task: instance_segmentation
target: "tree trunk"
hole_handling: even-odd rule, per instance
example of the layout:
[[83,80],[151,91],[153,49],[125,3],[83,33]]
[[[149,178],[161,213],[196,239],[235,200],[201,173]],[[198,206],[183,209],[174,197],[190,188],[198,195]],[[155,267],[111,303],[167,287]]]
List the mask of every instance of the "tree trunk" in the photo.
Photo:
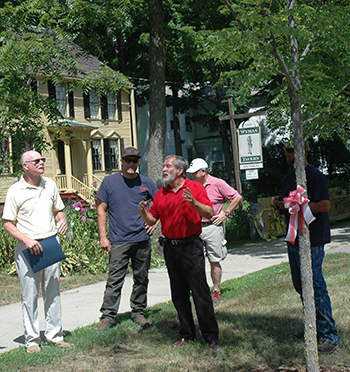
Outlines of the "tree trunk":
[[181,133],[180,129],[179,112],[179,102],[178,93],[179,91],[174,82],[172,86],[173,98],[173,128],[174,132],[175,150],[175,154],[178,155],[182,156],[182,148]]
[[[310,239],[308,227],[306,225],[306,233],[302,234],[299,228],[298,232],[299,240],[299,247],[301,267],[301,275],[304,312],[304,330],[305,340],[306,366],[308,372],[318,372],[319,368],[316,331],[316,316],[313,283],[311,260]],[[295,168],[297,185],[302,185],[306,190],[305,153],[302,123],[301,106],[300,102],[297,98],[297,93],[301,88],[299,71],[296,65],[298,61],[298,43],[295,37],[291,35],[290,39],[291,59],[293,64],[291,72],[291,77],[293,85],[289,90],[292,119],[294,131],[294,138]],[[294,16],[289,16],[289,28],[296,28]],[[288,0],[288,9],[294,9],[294,0]]]
[[162,0],[149,0],[150,26],[150,95],[149,99],[150,111],[150,132],[148,154],[147,159],[148,175],[156,184],[158,188],[164,186],[162,172],[163,165],[166,127],[165,83],[165,61],[164,38],[164,12]]

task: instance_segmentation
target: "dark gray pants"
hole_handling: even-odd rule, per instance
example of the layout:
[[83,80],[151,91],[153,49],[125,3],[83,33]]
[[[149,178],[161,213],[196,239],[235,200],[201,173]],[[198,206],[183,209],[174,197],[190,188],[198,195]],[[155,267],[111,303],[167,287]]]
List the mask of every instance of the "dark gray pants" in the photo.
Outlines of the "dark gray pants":
[[150,265],[151,247],[149,240],[134,243],[112,244],[109,262],[109,276],[107,280],[104,295],[103,303],[100,310],[102,313],[101,320],[105,320],[114,321],[119,309],[122,288],[130,259],[132,264],[134,284],[130,299],[130,306],[132,310],[132,320],[139,315],[144,315],[144,311],[147,306],[147,301],[148,273]]

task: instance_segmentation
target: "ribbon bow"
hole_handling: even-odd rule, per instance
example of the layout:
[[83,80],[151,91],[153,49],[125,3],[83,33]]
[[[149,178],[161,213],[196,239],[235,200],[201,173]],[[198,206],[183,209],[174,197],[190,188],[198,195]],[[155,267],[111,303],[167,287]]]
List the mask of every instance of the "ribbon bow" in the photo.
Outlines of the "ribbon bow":
[[284,199],[284,205],[288,210],[290,214],[290,219],[288,231],[285,241],[287,241],[292,244],[294,244],[296,239],[299,224],[301,233],[305,233],[305,221],[309,224],[315,220],[315,219],[308,204],[310,200],[302,195],[307,191],[302,186],[298,185],[296,190],[290,192],[289,196]]

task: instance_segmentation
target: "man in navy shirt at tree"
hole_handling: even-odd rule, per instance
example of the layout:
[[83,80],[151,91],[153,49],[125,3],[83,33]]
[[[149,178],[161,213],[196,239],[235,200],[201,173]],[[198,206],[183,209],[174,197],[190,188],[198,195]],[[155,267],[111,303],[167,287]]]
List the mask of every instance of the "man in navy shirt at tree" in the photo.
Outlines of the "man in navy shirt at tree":
[[[332,315],[332,310],[331,303],[326,284],[322,271],[323,258],[325,254],[323,246],[331,241],[330,230],[330,225],[328,212],[330,207],[330,197],[327,182],[325,177],[320,171],[310,164],[305,161],[305,167],[307,182],[307,189],[310,209],[316,219],[309,226],[311,245],[311,254],[313,277],[314,298],[315,302],[318,345],[318,351],[324,353],[332,353],[339,343],[339,336]],[[294,288],[302,297],[299,245],[297,236],[294,244],[288,243],[288,254]],[[282,198],[288,197],[290,192],[297,189],[295,171],[293,170],[286,175],[283,186]],[[288,163],[294,166],[294,149],[292,145],[285,146],[285,154]],[[286,216],[287,224],[289,224],[289,214],[284,206],[284,202],[275,197],[274,202],[274,206],[284,211]],[[309,145],[305,142],[305,159],[309,150]]]
[[[106,285],[103,302],[100,310],[102,314],[98,332],[106,331],[114,326],[120,303],[122,288],[130,259],[131,259],[134,283],[130,299],[130,304],[132,311],[132,320],[144,329],[150,327],[150,323],[145,319],[145,309],[147,304],[148,271],[150,266],[151,248],[149,237],[155,229],[146,227],[138,211],[138,204],[142,201],[152,200],[157,190],[155,183],[147,177],[140,175],[136,171],[140,163],[139,151],[131,146],[123,150],[121,159],[122,167],[122,172],[107,176],[103,181],[97,195],[98,226],[100,235],[100,247],[109,253],[109,275]],[[108,215],[109,225],[109,238],[108,240],[106,224]]]

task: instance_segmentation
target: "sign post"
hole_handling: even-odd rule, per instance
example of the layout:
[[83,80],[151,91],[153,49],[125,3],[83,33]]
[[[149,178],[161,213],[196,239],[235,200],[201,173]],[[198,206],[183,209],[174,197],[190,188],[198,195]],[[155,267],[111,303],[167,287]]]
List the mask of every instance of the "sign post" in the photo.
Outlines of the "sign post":
[[[229,120],[230,124],[232,144],[232,148],[234,164],[236,186],[236,190],[242,195],[242,185],[240,177],[240,170],[239,159],[237,139],[237,130],[235,122],[235,119],[243,119],[266,114],[266,110],[259,110],[255,112],[251,113],[235,114],[232,108],[232,97],[228,98],[229,111],[229,115],[219,117],[219,121],[224,121]],[[246,167],[242,169],[247,169]]]

